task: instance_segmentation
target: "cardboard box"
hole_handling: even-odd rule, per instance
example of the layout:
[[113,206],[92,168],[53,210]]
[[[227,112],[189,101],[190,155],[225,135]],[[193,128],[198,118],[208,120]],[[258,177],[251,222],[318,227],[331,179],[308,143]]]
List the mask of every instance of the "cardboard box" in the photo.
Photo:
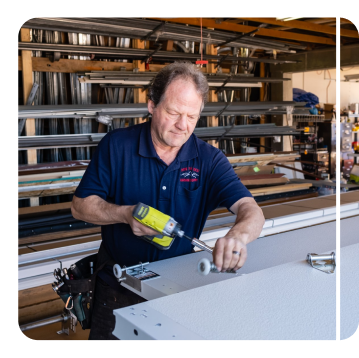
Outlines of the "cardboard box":
[[331,104],[327,103],[329,104],[324,104],[324,111],[325,119],[332,119],[333,115],[333,112],[335,112],[335,104]]

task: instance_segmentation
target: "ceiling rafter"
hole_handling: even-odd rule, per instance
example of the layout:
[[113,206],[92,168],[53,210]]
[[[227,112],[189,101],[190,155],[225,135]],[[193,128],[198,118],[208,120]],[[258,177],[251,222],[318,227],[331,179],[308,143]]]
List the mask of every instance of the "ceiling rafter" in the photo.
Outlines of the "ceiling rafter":
[[[343,24],[350,24],[355,25],[353,21],[351,21],[343,17],[340,18],[340,23]],[[334,21],[336,20],[335,17],[320,17],[320,19],[325,19]]]
[[[305,21],[293,20],[287,21],[277,20],[274,18],[239,18],[246,21],[250,21],[268,24],[280,26],[287,28],[299,29],[304,30],[317,32],[336,36],[336,28],[334,27],[314,23]],[[359,35],[357,31],[349,30],[345,29],[341,29],[341,36],[346,37],[350,37],[359,39]]]
[[[327,45],[331,45],[335,46],[335,42],[329,38],[311,35],[301,34],[291,32],[287,32],[272,30],[264,28],[258,29],[257,35],[282,39],[297,40],[295,41],[304,42],[315,43]],[[217,24],[214,19],[202,18],[202,26],[210,28],[219,29],[237,32],[242,32],[246,33],[257,29],[257,27],[237,24],[226,22],[222,22],[221,24]],[[151,18],[153,19],[170,22],[180,23],[192,25],[196,26],[200,26],[200,18]]]

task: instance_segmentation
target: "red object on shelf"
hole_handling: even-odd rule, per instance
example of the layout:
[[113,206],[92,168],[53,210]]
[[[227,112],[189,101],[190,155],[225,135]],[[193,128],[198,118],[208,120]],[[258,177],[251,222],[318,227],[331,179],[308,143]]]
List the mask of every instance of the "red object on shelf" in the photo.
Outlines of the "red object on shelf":
[[200,60],[195,62],[197,63],[195,64],[208,64],[208,61],[204,60]]

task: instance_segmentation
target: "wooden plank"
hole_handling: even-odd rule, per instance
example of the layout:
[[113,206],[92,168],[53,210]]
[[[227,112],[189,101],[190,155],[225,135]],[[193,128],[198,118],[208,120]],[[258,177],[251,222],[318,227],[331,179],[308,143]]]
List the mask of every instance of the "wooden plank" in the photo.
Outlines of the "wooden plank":
[[165,41],[163,50],[166,51],[172,51],[173,49],[173,40],[168,40],[166,41]]
[[[23,100],[24,104],[26,104],[33,85],[32,60],[32,51],[21,51],[21,56],[23,88]],[[26,136],[31,136],[35,135],[35,119],[31,118],[27,118],[25,125],[25,130]],[[27,151],[27,164],[37,164],[37,149],[32,149]],[[30,29],[21,28],[20,32],[21,42],[30,42],[31,40]],[[30,198],[30,206],[39,206],[39,198]]]
[[96,234],[101,234],[101,227],[90,227],[92,228],[77,230],[73,230],[69,231],[69,230],[43,234],[30,236],[18,239],[18,245],[26,245],[35,243],[44,242],[61,239],[72,238],[76,238],[74,237]]
[[[350,20],[343,17],[340,18],[340,23],[343,24],[351,24],[355,25],[353,21],[350,21]],[[336,21],[336,18],[334,17],[320,17],[320,19],[325,19],[333,21]]]
[[[214,116],[209,116],[207,120],[208,126],[209,127],[217,127],[219,122],[218,123],[218,118]],[[206,54],[211,55],[217,55],[217,51],[216,47],[212,44],[207,44],[206,47]],[[210,90],[208,96],[208,102],[218,102],[218,96],[215,92],[214,90]],[[216,73],[215,63],[208,63],[206,69],[207,67],[207,73]],[[217,148],[218,148],[219,144],[219,143],[214,140],[209,140],[208,143],[213,146]]]
[[286,184],[289,180],[288,178],[279,178],[267,179],[269,178],[263,179],[250,179],[244,178],[240,180],[242,181],[242,182],[247,188],[253,186],[267,186],[282,185]]
[[51,283],[46,285],[40,286],[19,291],[18,294],[18,307],[21,308],[49,301],[57,300],[60,297],[52,290]]
[[71,208],[71,202],[66,202],[62,203],[52,204],[38,206],[36,207],[29,207],[19,208],[18,211],[18,215],[34,214],[39,213],[44,213],[44,212],[48,213],[52,211],[55,211],[69,209]]
[[77,245],[85,243],[88,243],[101,240],[101,236],[100,234],[96,235],[88,235],[75,238],[66,239],[62,239],[49,242],[46,242],[42,244],[29,245],[28,247],[32,249],[32,252],[36,251],[36,252],[53,249],[69,246],[73,245]]
[[[317,24],[309,22],[297,20],[284,21],[282,20],[276,20],[276,18],[239,18],[243,20],[255,22],[280,26],[304,30],[333,35],[336,36],[336,28],[330,26]],[[340,36],[355,38],[359,39],[359,35],[357,31],[350,30],[344,29],[340,29]]]
[[[264,101],[265,93],[265,89],[266,83],[262,83],[260,90],[260,101]],[[260,147],[259,151],[260,153],[264,153],[265,152],[265,148],[264,148],[266,140],[264,137],[261,137],[260,140],[260,145],[263,147]],[[263,78],[265,77],[265,64],[263,63],[259,63],[260,67],[260,77]],[[266,116],[265,115],[261,115],[260,118],[260,124],[265,124],[266,120]]]
[[[22,51],[22,68],[23,90],[23,100],[25,105],[31,91],[33,85],[32,70],[32,51]],[[31,119],[27,118],[25,126],[26,135],[31,136],[35,135],[35,119]],[[37,163],[37,154],[36,150],[27,150],[27,160],[28,164],[33,164]],[[31,40],[30,33],[30,29],[21,28],[20,32],[21,42],[30,42]]]
[[[70,187],[58,188],[42,190],[37,190],[34,188],[33,190],[25,192],[19,192],[18,195],[19,198],[25,198],[42,197],[58,195],[73,194],[78,186],[72,186]],[[20,187],[33,186],[51,184],[58,184],[57,180],[56,182],[51,181],[47,181],[42,183],[28,184],[22,184],[18,186]],[[61,181],[62,183],[69,182],[78,182],[81,180],[79,179],[73,179],[75,180],[69,179],[71,180],[65,180]]]
[[44,319],[61,314],[64,308],[64,302],[58,297],[57,299],[37,304],[21,308],[19,308],[18,313],[19,323],[20,325],[33,322],[35,321]]
[[314,193],[310,193],[302,195],[297,195],[293,197],[287,197],[274,199],[268,200],[258,203],[259,206],[262,207],[269,205],[278,204],[284,203],[293,202],[300,200],[311,198],[318,197],[318,193],[316,192],[312,192]]
[[268,195],[274,194],[276,193],[280,193],[292,191],[296,191],[301,190],[308,189],[313,185],[297,184],[288,184],[286,185],[282,185],[271,187],[265,188],[249,189],[249,190],[253,196]]
[[[48,58],[36,57],[32,57],[32,70],[39,72],[47,72],[70,73],[86,72],[95,71],[118,71],[124,67],[130,71],[133,69],[133,63],[117,62],[95,61],[87,60],[60,59],[59,61],[51,62]],[[165,65],[161,64],[149,64],[149,72],[157,72],[161,70]],[[21,71],[22,69],[22,57],[18,55],[18,70]],[[229,69],[222,68],[222,73],[229,73]],[[202,71],[205,72],[207,68],[203,68]]]
[[[306,42],[322,44],[335,46],[335,42],[331,39],[324,37],[294,33],[292,32],[286,32],[262,28],[255,34],[257,35],[268,37],[272,37],[280,39],[287,39],[294,40],[302,42]],[[257,29],[257,27],[244,25],[235,24],[227,22],[222,22],[221,24],[217,24],[214,19],[210,19],[202,18],[202,26],[210,28],[217,29],[232,31],[237,32],[242,32],[246,33]],[[200,26],[200,18],[150,18],[153,19],[163,21],[192,25],[196,26]]]
[[[143,90],[139,88],[140,89],[134,89],[134,103],[146,103],[147,101],[147,90],[143,91]],[[138,49],[144,49],[145,47],[145,41],[138,39],[133,39],[132,42],[132,47]],[[138,68],[138,71],[142,71],[141,72],[145,71],[145,63],[140,60],[134,60],[133,63],[133,69]],[[135,118],[134,122],[137,124],[143,123],[145,120],[142,118]]]
[[23,334],[27,337],[33,340],[62,340],[66,341],[71,340],[88,340],[89,335],[91,330],[83,330],[78,322],[76,328],[76,334],[71,331],[69,335],[65,334],[57,334],[57,332],[61,330],[62,326],[61,321],[53,324],[25,331]]
[[[254,166],[246,166],[238,167],[234,168],[235,173],[240,177],[244,177],[250,175],[256,175],[271,174],[275,166],[273,165],[269,165],[261,166],[258,165]],[[255,167],[258,168],[256,173],[254,170]]]

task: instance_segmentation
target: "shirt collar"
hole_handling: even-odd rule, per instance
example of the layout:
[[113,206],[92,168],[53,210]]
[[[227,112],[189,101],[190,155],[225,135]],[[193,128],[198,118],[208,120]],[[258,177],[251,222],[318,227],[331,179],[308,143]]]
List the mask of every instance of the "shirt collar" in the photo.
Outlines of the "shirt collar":
[[[139,149],[139,154],[144,157],[154,157],[158,158],[157,154],[152,141],[150,127],[151,121],[144,123],[140,136]],[[189,138],[183,145],[177,155],[177,158],[180,162],[189,160],[198,157],[198,151],[196,137],[193,133]]]

